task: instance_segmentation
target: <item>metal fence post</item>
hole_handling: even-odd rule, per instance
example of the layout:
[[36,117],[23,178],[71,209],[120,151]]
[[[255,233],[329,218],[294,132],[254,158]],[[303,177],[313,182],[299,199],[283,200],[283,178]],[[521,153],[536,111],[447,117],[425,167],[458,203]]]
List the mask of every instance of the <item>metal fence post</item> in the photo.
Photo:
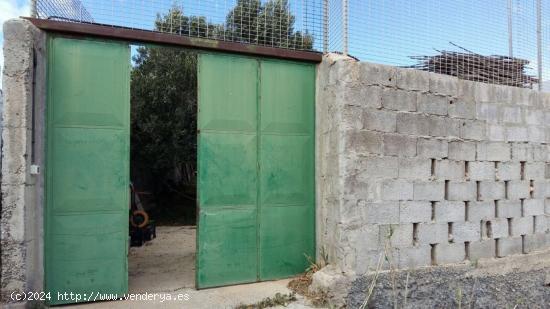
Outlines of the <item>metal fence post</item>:
[[342,14],[343,14],[342,18],[343,26],[342,24],[343,38],[343,55],[346,56],[348,55],[348,4],[348,0],[342,0]]
[[513,17],[512,0],[508,0],[508,31],[509,51],[509,57],[513,57]]
[[30,5],[30,15],[31,17],[36,18],[38,17],[37,8],[37,0],[31,0]]
[[323,51],[324,53],[328,53],[329,38],[329,31],[328,27],[329,23],[328,17],[329,19],[329,14],[328,1],[330,0],[323,0]]
[[541,91],[542,89],[542,81],[543,83],[542,76],[542,0],[537,0],[537,8],[536,6],[537,12],[537,51],[538,73],[538,90]]

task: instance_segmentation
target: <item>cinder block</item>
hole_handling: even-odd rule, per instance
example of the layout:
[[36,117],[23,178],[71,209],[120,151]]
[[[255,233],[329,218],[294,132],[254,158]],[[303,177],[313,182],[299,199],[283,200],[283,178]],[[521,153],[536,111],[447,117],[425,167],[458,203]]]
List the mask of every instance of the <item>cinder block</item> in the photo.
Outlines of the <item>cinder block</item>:
[[378,203],[365,203],[363,210],[362,208],[363,218],[364,222],[370,224],[395,224],[399,223],[399,202],[382,202]]
[[431,265],[431,245],[421,245],[413,247],[403,248],[399,248],[399,262],[398,264],[400,269],[406,268],[410,269],[420,267],[427,266]]
[[470,260],[475,261],[482,258],[490,258],[495,257],[495,240],[491,239],[486,239],[488,240],[470,242],[469,250]]
[[401,179],[392,179],[390,180],[385,180],[382,182],[382,186],[381,190],[382,200],[387,201],[409,200],[413,200],[413,182]]
[[426,115],[409,113],[397,113],[397,132],[405,134],[428,136],[430,131],[430,126],[428,121],[428,117]]
[[454,141],[449,143],[449,159],[453,160],[462,161],[475,161],[476,153],[476,145],[472,142]]
[[514,236],[518,236],[522,235],[533,234],[534,232],[534,220],[532,216],[528,216],[530,217],[520,217],[512,218],[511,221],[511,235]]
[[497,177],[497,179],[502,181],[511,180],[520,180],[521,178],[521,164],[518,162],[499,162],[498,165],[496,173]]
[[546,164],[543,162],[529,162],[525,164],[525,179],[532,180],[544,180],[545,178],[545,174]]
[[523,114],[521,108],[518,106],[504,106],[503,109],[503,122],[508,123],[519,124],[523,122]]
[[432,209],[431,202],[425,201],[404,201],[400,203],[400,222],[405,223],[414,223],[427,222],[431,221]]
[[462,123],[462,119],[444,118],[447,129],[447,135],[444,137],[452,139],[455,138],[459,138],[460,134],[460,127]]
[[465,100],[471,102],[475,102],[475,89],[476,83],[472,81],[465,80],[459,79],[458,84],[458,98],[462,100]]
[[359,168],[363,167],[364,175],[369,178],[397,178],[398,174],[398,159],[395,157],[365,157],[358,162]]
[[531,235],[525,235],[524,238],[525,243],[524,244],[524,253],[528,253],[541,250],[543,249],[547,249],[547,234],[533,234]]
[[539,143],[544,143],[547,141],[546,138],[546,128],[541,126],[530,126],[527,128],[528,132],[528,139],[530,142]]
[[388,240],[392,248],[412,247],[413,243],[413,223],[402,223],[398,225],[380,225],[380,230],[379,234],[381,238],[379,243],[386,243]]
[[[533,157],[535,161],[550,161],[550,145],[542,144],[538,144],[540,145],[534,145],[533,148]],[[550,143],[550,129],[548,129],[547,141],[545,142]],[[550,178],[547,174],[545,178]]]
[[486,139],[486,123],[482,121],[476,120],[465,120],[462,125],[460,129],[460,138],[467,139],[479,141]]
[[457,263],[465,261],[465,243],[441,243],[436,245],[435,250],[435,259],[437,265],[443,265],[453,263]]
[[501,238],[496,242],[497,250],[496,248],[497,253],[497,257],[503,257],[515,254],[521,254],[523,250],[522,249],[523,246],[522,241],[522,237],[520,236],[518,237],[509,237]]
[[535,234],[546,233],[550,231],[549,219],[547,215],[537,215],[536,217],[535,215],[535,219],[534,226],[535,224],[534,230]]
[[454,123],[450,120],[457,120],[455,119],[449,119],[448,117],[444,117],[432,115],[427,116],[428,126],[429,131],[428,135],[436,137],[449,137],[452,135],[449,130],[454,130],[453,125]]
[[414,200],[425,201],[439,201],[444,199],[445,187],[444,182],[438,181],[418,181],[414,183]]
[[477,144],[477,155],[476,159],[484,161],[509,161],[511,158],[511,149],[510,144],[506,143],[494,142],[481,142]]
[[484,181],[479,182],[479,200],[483,201],[490,200],[499,200],[505,198],[505,187],[504,182]]
[[419,138],[418,141],[418,155],[422,157],[433,158],[444,158],[448,156],[448,141],[441,139],[433,139]]
[[506,135],[507,141],[512,142],[525,142],[529,140],[527,128],[523,126],[508,126],[506,130]]
[[494,90],[494,101],[505,106],[509,104],[515,103],[513,99],[513,96],[511,87],[500,85],[494,85],[494,84],[490,86],[492,86]]
[[465,180],[465,161],[460,161],[448,160],[444,160],[440,160],[436,161],[435,166],[435,178],[442,180]]
[[405,135],[393,134],[386,134],[383,136],[384,150],[384,154],[387,155],[405,157],[412,157],[416,156],[417,150],[417,138]]
[[479,222],[454,222],[452,228],[452,238],[455,242],[459,243],[466,242],[477,241],[481,240],[481,227]]
[[381,110],[375,109],[365,109],[362,116],[363,126],[364,129],[377,131],[388,132],[395,132],[397,125],[397,114],[392,111]]
[[377,85],[393,87],[396,86],[396,68],[391,66],[384,65],[365,62],[358,62],[359,66],[359,70],[358,73],[361,78],[362,82],[366,85]]
[[497,213],[499,218],[507,218],[520,217],[522,213],[521,201],[519,200],[500,200],[497,204]]
[[383,248],[383,244],[379,242],[380,238],[379,233],[379,225],[371,224],[364,224],[354,229],[349,229],[344,231],[338,234],[341,235],[337,240],[341,243],[352,243],[356,245],[358,250],[377,250]]
[[465,221],[465,206],[464,202],[460,201],[442,201],[435,203],[435,220],[438,222],[446,222]]
[[507,198],[511,200],[515,200],[527,198],[530,196],[530,182],[526,180],[513,180],[508,182],[507,189]]
[[[388,254],[390,258],[388,260],[386,257],[386,253],[383,249],[371,250],[358,250],[354,260],[352,255],[338,257],[344,265],[349,265],[348,267],[355,270],[356,274],[364,274],[370,271],[379,271],[380,269],[385,270],[390,269],[390,259],[392,265],[395,265],[394,259],[398,257],[397,249],[389,250]],[[347,261],[347,259],[351,259],[351,261]]]
[[528,161],[533,160],[533,148],[531,144],[519,143],[512,143],[512,159],[518,161]]
[[494,202],[489,201],[481,202],[476,201],[472,201],[468,203],[468,221],[477,223],[478,225],[480,221],[486,221],[491,220],[495,218],[495,211]]
[[396,70],[396,81],[397,87],[401,89],[408,90],[427,92],[429,91],[429,73],[424,71],[417,70],[411,69],[407,70],[403,69],[398,69],[400,70]]
[[545,116],[544,111],[538,108],[533,108],[529,107],[524,109],[525,120],[528,125],[544,125],[545,123]]
[[448,223],[419,223],[417,229],[417,234],[418,232],[417,239],[419,244],[429,244],[448,243]]
[[346,152],[351,151],[356,153],[365,154],[365,153],[380,154],[383,152],[383,145],[382,134],[377,132],[361,130],[362,131],[350,130],[343,136],[345,136],[344,140]]
[[475,182],[463,182],[449,181],[448,186],[447,199],[453,201],[471,201],[476,200],[477,196],[477,188]]
[[542,215],[544,214],[545,206],[544,199],[526,199],[525,201],[524,199],[523,211],[523,215],[526,216],[533,216]]
[[355,85],[350,87],[345,88],[345,91],[342,91],[343,100],[346,105],[358,106],[359,107],[377,108],[381,108],[381,102],[382,92],[384,88],[377,86],[373,86]]
[[508,237],[509,235],[509,226],[507,218],[496,218],[496,219],[482,223],[481,228],[482,226],[482,238],[492,238],[494,239]]
[[429,85],[429,89],[431,93],[437,94],[454,97],[458,97],[458,78],[447,75],[440,74],[430,73]]
[[478,120],[487,121],[488,123],[492,123],[495,124],[500,122],[502,108],[501,110],[500,106],[494,103],[488,103],[478,102],[476,108],[476,117]]
[[382,94],[382,106],[386,109],[400,111],[416,111],[417,107],[417,93],[415,92],[406,91],[392,88],[385,88]]
[[546,180],[535,180],[537,181],[533,181],[533,184],[531,189],[533,198],[538,199],[543,199],[548,197],[548,193],[550,193],[546,190],[550,188],[550,183]]
[[505,141],[506,137],[506,132],[505,127],[501,125],[491,124],[487,126],[487,137],[489,141],[497,142],[501,141]]
[[448,113],[450,117],[469,119],[475,119],[476,115],[476,105],[475,100],[466,100],[462,98],[459,99],[451,100],[452,102],[448,108]]
[[430,179],[431,175],[431,160],[426,158],[420,158],[399,158],[399,172],[398,174],[400,178],[411,179],[417,179],[426,180]]
[[[342,118],[340,122],[342,130],[348,129],[351,130],[362,130],[364,127],[364,110],[361,106],[345,105],[342,108]],[[332,116],[331,114],[331,118],[333,118]],[[331,120],[334,121],[336,120]]]
[[481,180],[495,180],[495,163],[486,161],[474,161],[469,163],[469,170],[468,175],[469,179],[474,181]]
[[450,99],[445,96],[422,93],[418,93],[417,97],[418,107],[418,111],[429,114],[442,115],[448,115],[448,107]]

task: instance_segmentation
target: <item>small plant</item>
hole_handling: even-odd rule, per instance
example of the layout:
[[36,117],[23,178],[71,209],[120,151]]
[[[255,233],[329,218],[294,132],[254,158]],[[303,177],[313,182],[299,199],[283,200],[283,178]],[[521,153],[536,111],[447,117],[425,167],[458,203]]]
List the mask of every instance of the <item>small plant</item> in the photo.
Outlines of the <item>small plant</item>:
[[326,307],[328,304],[328,293],[324,292],[311,292],[308,287],[311,285],[313,274],[318,271],[325,266],[328,258],[324,253],[324,250],[321,250],[321,260],[316,263],[310,255],[304,254],[309,264],[305,272],[301,275],[295,278],[289,282],[288,287],[293,291],[308,298],[314,306],[319,307]]
[[462,293],[462,289],[459,287],[456,292],[456,300],[458,308],[459,309],[463,308],[462,307],[462,299],[463,295]]

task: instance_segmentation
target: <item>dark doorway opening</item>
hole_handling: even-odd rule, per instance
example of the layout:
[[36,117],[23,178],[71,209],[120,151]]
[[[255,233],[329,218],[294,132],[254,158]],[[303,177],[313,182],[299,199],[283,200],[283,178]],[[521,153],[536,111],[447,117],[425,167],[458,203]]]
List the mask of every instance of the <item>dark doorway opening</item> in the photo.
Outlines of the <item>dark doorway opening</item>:
[[[131,116],[130,177],[133,188],[133,207],[130,213],[130,242],[133,246],[129,247],[128,260],[129,292],[151,292],[170,291],[181,288],[191,288],[195,286],[196,217],[197,123],[197,52],[189,50],[155,45],[132,46],[131,92]],[[143,220],[148,220],[147,224],[143,225]]]

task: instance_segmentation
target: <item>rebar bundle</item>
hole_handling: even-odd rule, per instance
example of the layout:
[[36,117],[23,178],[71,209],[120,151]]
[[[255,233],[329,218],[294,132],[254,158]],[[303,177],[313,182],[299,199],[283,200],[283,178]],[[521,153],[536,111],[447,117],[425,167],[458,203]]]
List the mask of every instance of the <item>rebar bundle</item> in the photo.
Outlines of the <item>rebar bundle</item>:
[[410,58],[418,61],[418,64],[412,66],[412,68],[437,73],[455,76],[462,79],[489,83],[503,85],[527,88],[533,88],[533,84],[538,84],[538,79],[526,73],[528,68],[529,61],[523,59],[498,55],[492,55],[486,56],[471,52],[439,51],[440,55],[428,56],[411,56]]

